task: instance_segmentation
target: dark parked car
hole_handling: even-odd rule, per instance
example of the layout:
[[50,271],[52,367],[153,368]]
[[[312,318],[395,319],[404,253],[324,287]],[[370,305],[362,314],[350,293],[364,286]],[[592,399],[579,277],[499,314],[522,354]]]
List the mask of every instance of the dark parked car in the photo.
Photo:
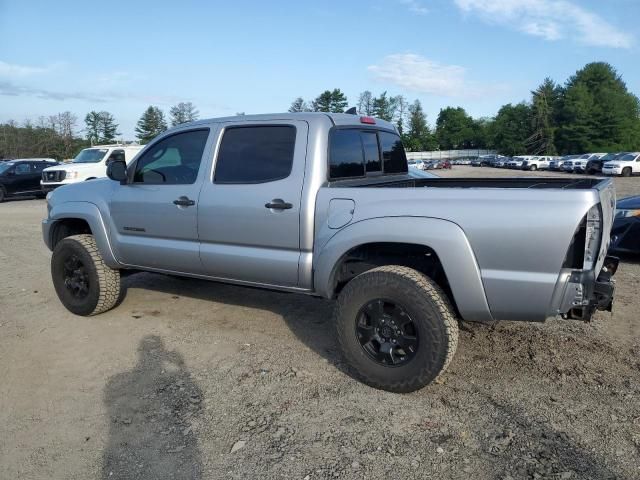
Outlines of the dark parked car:
[[610,250],[617,252],[625,252],[640,253],[640,196],[632,196],[617,201],[616,208],[615,218],[611,234],[611,239]]
[[40,186],[41,175],[44,169],[58,164],[54,159],[18,159],[0,163],[0,202],[4,201],[7,197],[33,195],[40,197],[44,196]]
[[590,159],[586,165],[586,173],[592,174],[601,173],[603,164],[609,161],[613,161],[625,154],[624,152],[622,153],[609,153],[599,158]]

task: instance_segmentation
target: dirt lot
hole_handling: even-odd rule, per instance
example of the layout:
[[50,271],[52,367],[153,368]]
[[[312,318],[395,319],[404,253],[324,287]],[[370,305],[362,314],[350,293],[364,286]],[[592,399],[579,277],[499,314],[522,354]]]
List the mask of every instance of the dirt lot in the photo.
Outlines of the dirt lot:
[[[25,200],[0,204],[0,479],[235,478],[473,478],[640,479],[640,261],[627,257],[618,274],[618,294],[614,314],[599,314],[592,324],[558,320],[541,325],[507,322],[491,325],[464,324],[457,355],[442,382],[407,396],[371,390],[352,379],[338,356],[330,332],[332,304],[319,299],[143,273],[126,278],[127,296],[117,309],[95,318],[78,318],[67,312],[56,299],[49,277],[49,252],[41,242],[39,221],[45,214],[45,201]],[[509,171],[456,166],[445,176],[513,175]],[[616,179],[619,197],[640,192],[640,178]]]

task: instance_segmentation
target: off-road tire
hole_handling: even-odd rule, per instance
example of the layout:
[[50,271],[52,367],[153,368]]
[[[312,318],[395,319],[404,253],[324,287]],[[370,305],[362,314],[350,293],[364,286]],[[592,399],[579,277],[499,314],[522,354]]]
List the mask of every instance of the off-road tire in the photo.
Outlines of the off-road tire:
[[[60,300],[69,311],[77,315],[86,316],[96,315],[107,311],[116,306],[121,294],[121,286],[120,271],[107,266],[101,256],[93,236],[84,234],[66,237],[55,246],[51,261],[51,272],[55,290]],[[88,292],[84,298],[77,298],[65,285],[65,261],[75,255],[82,263],[85,269],[88,280]]]
[[[415,270],[404,266],[389,265],[372,269],[357,276],[346,285],[340,294],[336,303],[334,316],[337,342],[346,361],[360,380],[372,387],[393,392],[404,393],[415,391],[438,379],[445,371],[452,359],[456,350],[458,341],[458,323],[451,305],[446,295],[438,285],[425,275]],[[382,365],[374,360],[366,353],[356,335],[356,320],[361,308],[369,302],[381,298],[388,299],[401,305],[411,318],[417,329],[419,342],[416,354],[408,363],[398,366],[390,366]]]
[[626,167],[622,169],[622,176],[625,177],[630,177],[632,171],[630,167]]

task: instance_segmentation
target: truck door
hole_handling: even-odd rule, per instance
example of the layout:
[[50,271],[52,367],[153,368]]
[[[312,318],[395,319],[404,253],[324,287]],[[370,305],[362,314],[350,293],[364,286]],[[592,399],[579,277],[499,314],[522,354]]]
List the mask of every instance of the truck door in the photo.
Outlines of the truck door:
[[215,156],[213,174],[203,183],[198,210],[198,225],[200,241],[200,255],[205,273],[215,277],[247,282],[295,287],[298,283],[298,266],[300,255],[300,207],[305,165],[308,124],[303,121],[270,121],[266,122],[229,122],[221,125],[219,145]]
[[31,165],[29,161],[16,164],[14,172],[15,173],[11,187],[7,188],[8,192],[16,195],[33,193],[39,191],[39,184],[40,176]]
[[208,139],[210,131],[208,127],[178,132],[162,137],[149,146],[129,169],[129,182],[124,185],[117,185],[110,201],[110,211],[116,238],[113,244],[117,259],[124,264],[181,272],[197,273],[201,271],[197,227],[197,213],[199,192],[208,169],[206,152],[210,150]]

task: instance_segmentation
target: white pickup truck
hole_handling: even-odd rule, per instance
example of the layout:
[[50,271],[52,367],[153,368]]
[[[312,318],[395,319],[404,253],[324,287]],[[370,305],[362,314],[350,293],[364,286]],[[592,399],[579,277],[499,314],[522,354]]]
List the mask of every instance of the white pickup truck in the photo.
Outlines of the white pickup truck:
[[102,145],[84,149],[75,157],[71,163],[48,168],[43,171],[40,183],[42,191],[46,193],[60,186],[99,178],[106,177],[107,165],[114,160],[123,160],[128,164],[144,146],[140,145],[125,145],[118,144],[114,145]]

